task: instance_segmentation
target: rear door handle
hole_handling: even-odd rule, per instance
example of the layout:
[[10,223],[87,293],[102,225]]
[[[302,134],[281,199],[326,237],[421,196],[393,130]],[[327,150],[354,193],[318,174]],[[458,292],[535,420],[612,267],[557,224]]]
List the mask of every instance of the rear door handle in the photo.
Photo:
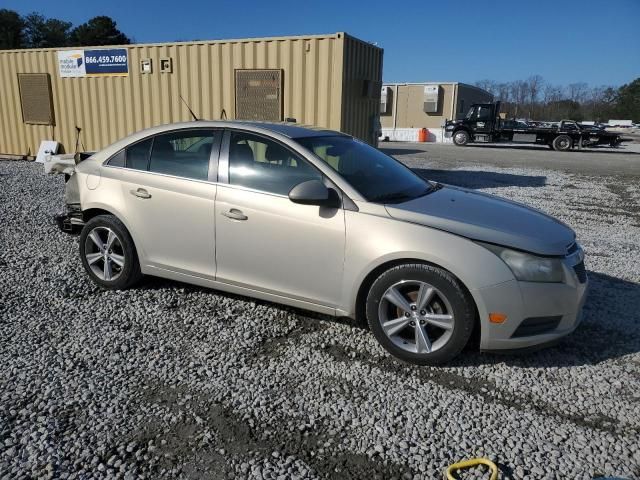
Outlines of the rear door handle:
[[238,209],[233,208],[226,212],[221,212],[223,213],[221,214],[230,219],[243,221],[248,219],[249,218],[245,215],[244,215],[242,211]]
[[137,190],[130,190],[130,193],[135,196],[144,199],[148,199],[152,197],[152,195],[148,193],[148,191],[142,188],[138,188]]

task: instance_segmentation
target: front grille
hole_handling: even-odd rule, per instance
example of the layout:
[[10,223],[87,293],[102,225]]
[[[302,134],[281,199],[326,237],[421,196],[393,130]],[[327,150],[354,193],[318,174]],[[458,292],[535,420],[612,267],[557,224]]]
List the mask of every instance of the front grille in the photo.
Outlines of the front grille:
[[580,283],[585,283],[587,280],[587,275],[585,266],[584,261],[581,261],[581,262],[573,266],[573,268],[575,272]]
[[529,317],[522,321],[522,322],[512,335],[511,338],[531,336],[543,334],[552,331],[557,328],[563,316],[546,316],[544,317]]

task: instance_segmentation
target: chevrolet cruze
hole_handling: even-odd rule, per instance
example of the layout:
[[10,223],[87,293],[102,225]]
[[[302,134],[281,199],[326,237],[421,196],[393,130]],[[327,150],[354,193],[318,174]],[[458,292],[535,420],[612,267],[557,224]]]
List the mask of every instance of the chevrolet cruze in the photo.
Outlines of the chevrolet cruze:
[[79,162],[65,185],[65,211],[57,216],[58,225],[66,232],[79,232],[80,257],[90,279],[106,289],[131,288],[145,273],[337,316],[365,318],[379,343],[398,359],[418,364],[440,364],[456,357],[477,330],[481,350],[509,350],[548,344],[573,331],[580,322],[587,284],[583,252],[570,227],[533,208],[482,193],[428,181],[386,154],[343,133],[278,123],[201,121],[160,126],[136,133]]

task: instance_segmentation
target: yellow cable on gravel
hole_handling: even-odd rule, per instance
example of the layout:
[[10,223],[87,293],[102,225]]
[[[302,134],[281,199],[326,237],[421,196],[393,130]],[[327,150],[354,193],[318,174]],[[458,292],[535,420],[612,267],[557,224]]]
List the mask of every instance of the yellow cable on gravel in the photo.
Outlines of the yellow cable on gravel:
[[456,480],[456,478],[453,474],[454,470],[468,469],[479,465],[483,465],[488,466],[492,472],[489,480],[497,480],[498,476],[498,468],[495,463],[490,460],[486,458],[472,458],[474,459],[465,460],[453,464],[448,467],[446,471],[446,480]]

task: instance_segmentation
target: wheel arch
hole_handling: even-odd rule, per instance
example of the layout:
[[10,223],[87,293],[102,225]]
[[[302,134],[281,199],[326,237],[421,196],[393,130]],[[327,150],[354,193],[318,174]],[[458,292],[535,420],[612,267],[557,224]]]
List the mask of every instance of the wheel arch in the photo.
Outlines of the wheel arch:
[[136,237],[125,218],[112,208],[107,205],[97,204],[91,204],[89,207],[82,210],[83,220],[85,224],[93,218],[100,215],[111,215],[118,219],[124,225],[132,239],[134,244],[134,248],[138,256],[142,268],[144,263],[142,261],[144,254]]
[[406,257],[388,260],[376,266],[365,275],[358,288],[355,301],[354,311],[356,320],[366,325],[366,301],[367,295],[374,281],[385,271],[394,267],[405,264],[422,264],[427,265],[444,270],[456,279],[467,296],[472,303],[475,312],[473,332],[470,341],[475,344],[479,342],[481,326],[479,311],[476,301],[470,290],[460,278],[460,277],[450,270],[436,263],[419,258],[413,257]]
[[460,131],[464,131],[470,135],[471,137],[471,132],[468,126],[462,125],[460,126],[459,126],[453,130],[452,134],[454,134]]
[[82,211],[83,221],[86,223],[96,216],[101,215],[111,215],[115,216],[120,220],[113,212],[106,210],[102,208],[90,208]]

